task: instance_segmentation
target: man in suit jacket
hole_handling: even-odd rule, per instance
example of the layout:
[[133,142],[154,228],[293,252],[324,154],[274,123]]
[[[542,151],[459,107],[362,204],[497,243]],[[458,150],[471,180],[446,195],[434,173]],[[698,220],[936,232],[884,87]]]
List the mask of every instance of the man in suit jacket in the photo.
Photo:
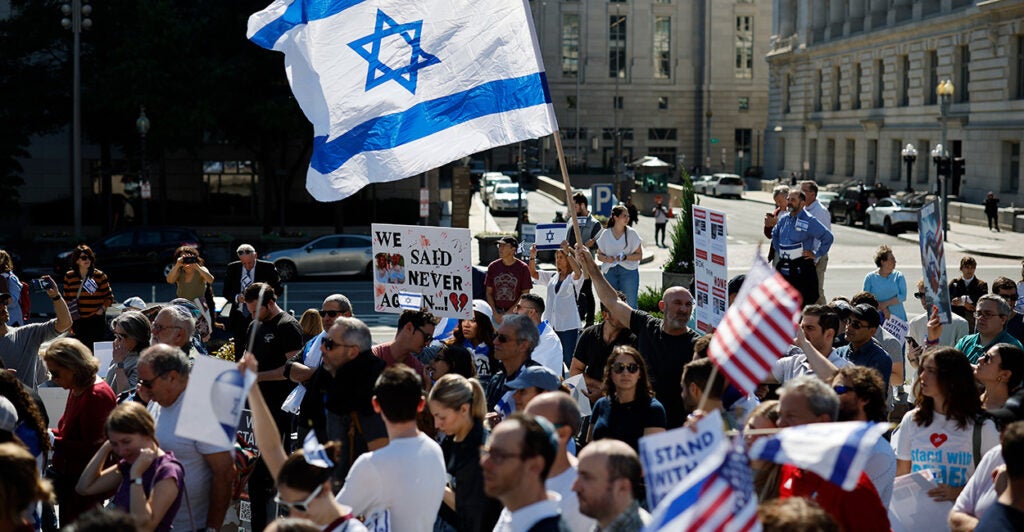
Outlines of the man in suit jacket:
[[233,309],[229,318],[229,329],[234,338],[236,355],[240,358],[245,346],[245,333],[252,319],[247,310],[242,297],[245,288],[255,282],[261,282],[269,284],[276,293],[282,293],[282,287],[276,266],[271,262],[259,260],[255,248],[249,244],[242,244],[236,250],[239,260],[228,264],[222,296],[229,301],[233,302]]

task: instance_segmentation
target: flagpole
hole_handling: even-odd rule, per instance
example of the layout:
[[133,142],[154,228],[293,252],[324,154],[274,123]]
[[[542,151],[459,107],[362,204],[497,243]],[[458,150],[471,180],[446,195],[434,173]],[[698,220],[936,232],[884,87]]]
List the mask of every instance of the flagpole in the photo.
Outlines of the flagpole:
[[[571,208],[572,204],[572,188],[570,184],[561,140],[560,133],[557,129],[553,134],[557,153],[558,161],[562,176],[566,199],[566,204],[567,208]],[[583,244],[584,242],[581,237],[581,233],[578,220],[573,212],[570,216],[576,242]]]
[[717,364],[712,364],[712,369],[709,376],[706,384],[703,390],[701,398],[697,407],[697,410],[703,411],[706,403],[713,383],[718,373],[718,368]]

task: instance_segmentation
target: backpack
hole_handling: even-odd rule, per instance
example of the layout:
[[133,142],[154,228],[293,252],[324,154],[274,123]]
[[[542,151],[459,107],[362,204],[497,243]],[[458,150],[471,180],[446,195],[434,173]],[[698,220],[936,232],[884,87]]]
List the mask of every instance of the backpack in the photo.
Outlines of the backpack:
[[22,318],[23,322],[27,321],[29,318],[31,310],[31,298],[28,284],[22,281],[20,284],[20,294],[19,303],[22,313]]

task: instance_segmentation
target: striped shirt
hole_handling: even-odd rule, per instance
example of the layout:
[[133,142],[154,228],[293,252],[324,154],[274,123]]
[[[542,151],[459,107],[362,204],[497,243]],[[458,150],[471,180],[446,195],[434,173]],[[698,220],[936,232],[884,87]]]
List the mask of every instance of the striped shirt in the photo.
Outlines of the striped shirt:
[[78,298],[78,309],[81,317],[89,317],[98,313],[101,308],[111,306],[115,300],[106,274],[98,269],[93,269],[84,281],[77,270],[70,270],[64,275],[63,288],[64,297],[69,300],[74,298],[81,288],[81,292]]

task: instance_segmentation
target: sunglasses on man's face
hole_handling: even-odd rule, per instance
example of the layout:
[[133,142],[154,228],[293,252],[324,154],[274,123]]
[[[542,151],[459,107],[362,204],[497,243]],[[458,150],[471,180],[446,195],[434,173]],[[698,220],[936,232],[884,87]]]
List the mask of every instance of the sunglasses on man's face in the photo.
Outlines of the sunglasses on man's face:
[[318,312],[321,318],[326,316],[329,317],[334,318],[342,314],[342,312],[337,310],[319,310]]
[[493,336],[493,341],[499,343],[504,343],[512,341],[515,341],[515,339],[501,333],[498,333]]

